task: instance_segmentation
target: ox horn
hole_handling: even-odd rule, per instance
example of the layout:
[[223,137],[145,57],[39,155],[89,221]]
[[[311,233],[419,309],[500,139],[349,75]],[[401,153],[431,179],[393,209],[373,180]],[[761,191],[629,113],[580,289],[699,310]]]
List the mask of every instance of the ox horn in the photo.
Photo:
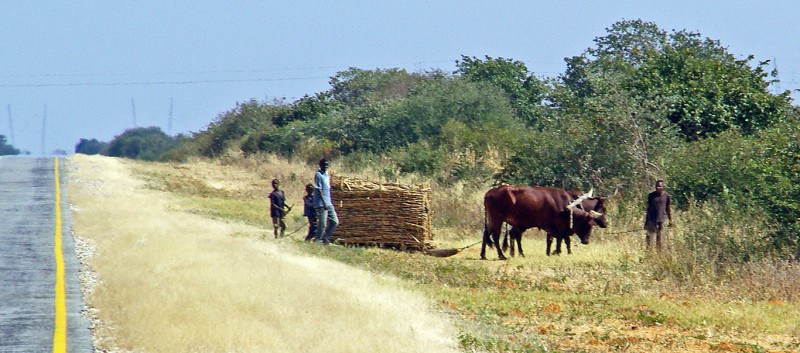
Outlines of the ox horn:
[[603,216],[603,213],[598,212],[593,210],[592,209],[589,213],[590,217],[594,219],[597,219]]

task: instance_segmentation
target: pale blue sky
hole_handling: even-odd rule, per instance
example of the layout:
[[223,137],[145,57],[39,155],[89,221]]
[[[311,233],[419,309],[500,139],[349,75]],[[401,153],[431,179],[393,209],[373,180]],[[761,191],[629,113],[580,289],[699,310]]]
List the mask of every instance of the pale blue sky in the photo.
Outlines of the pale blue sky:
[[[17,147],[37,155],[60,148],[71,153],[81,137],[109,141],[132,126],[157,126],[172,134],[202,131],[218,115],[251,98],[262,100],[284,97],[290,100],[329,89],[328,78],[352,66],[366,69],[399,67],[414,71],[438,68],[450,72],[460,55],[501,57],[524,61],[536,76],[556,76],[565,70],[563,58],[581,54],[614,23],[625,18],[652,21],[664,30],[687,29],[718,40],[740,59],[751,53],[759,60],[775,60],[782,82],[779,89],[800,89],[800,1],[400,1],[396,2],[374,1],[44,1],[0,0],[0,133]],[[172,127],[168,126],[172,99]]]

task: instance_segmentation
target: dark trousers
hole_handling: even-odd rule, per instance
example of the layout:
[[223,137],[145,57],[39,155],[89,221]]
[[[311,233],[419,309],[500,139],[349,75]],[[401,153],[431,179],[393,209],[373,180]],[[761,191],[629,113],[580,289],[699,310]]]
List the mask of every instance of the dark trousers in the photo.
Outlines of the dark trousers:
[[272,217],[274,230],[274,234],[275,238],[284,237],[286,226],[286,225],[282,217]]
[[308,232],[304,240],[309,241],[313,240],[316,232],[317,226],[317,221],[316,216],[309,216],[311,217],[307,217],[308,221]]
[[650,251],[652,248],[653,239],[655,242],[656,250],[659,252],[663,251],[667,242],[667,231],[664,229],[663,222],[654,222],[649,220],[645,222],[646,236],[645,240],[646,246],[646,250]]

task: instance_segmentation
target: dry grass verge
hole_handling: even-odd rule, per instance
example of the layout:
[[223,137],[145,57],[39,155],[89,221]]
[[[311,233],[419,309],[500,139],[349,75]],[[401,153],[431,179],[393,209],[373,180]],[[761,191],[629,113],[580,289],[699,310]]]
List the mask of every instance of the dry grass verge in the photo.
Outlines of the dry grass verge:
[[[402,285],[422,293],[452,315],[459,329],[458,338],[463,351],[515,352],[567,351],[572,352],[800,352],[800,305],[792,294],[793,278],[800,278],[800,268],[766,264],[752,264],[750,269],[728,278],[742,278],[739,282],[712,281],[711,274],[697,274],[689,284],[657,272],[672,259],[645,257],[641,252],[641,231],[619,234],[614,233],[641,227],[638,211],[618,210],[612,205],[609,212],[612,227],[594,234],[590,246],[576,245],[572,256],[544,257],[544,234],[530,230],[523,239],[527,257],[504,261],[479,261],[477,245],[449,258],[437,258],[420,254],[370,248],[321,247],[301,242],[282,242],[293,251],[358,267],[377,275],[401,279]],[[135,164],[135,169],[146,178],[148,187],[174,192],[168,208],[208,218],[242,221],[260,228],[267,221],[262,210],[272,177],[280,178],[290,200],[301,198],[302,187],[313,174],[313,167],[292,164],[275,158],[262,156],[257,159],[231,160],[220,162],[196,161],[186,164]],[[434,239],[440,248],[461,247],[480,239],[482,225],[481,191],[460,187],[446,189],[433,184]],[[262,233],[243,232],[236,235],[257,247],[281,242],[276,240],[258,241]],[[676,238],[692,230],[687,224],[679,224],[674,230]],[[290,229],[303,224],[303,218],[290,214]],[[781,286],[771,285],[769,273],[786,282]],[[675,217],[680,220],[691,219],[677,211]]]
[[[172,210],[175,200],[167,193],[144,189],[144,183],[131,177],[134,162],[110,158],[77,155],[69,159],[69,196],[73,206],[73,225],[76,237],[94,243],[97,252],[88,261],[100,281],[87,300],[103,323],[95,328],[95,334],[102,335],[100,351],[183,352],[437,352],[454,350],[455,334],[444,320],[430,311],[428,301],[403,289],[390,277],[377,276],[334,261],[300,254],[284,243],[260,241],[264,228]],[[189,184],[208,179],[198,179],[184,181]]]

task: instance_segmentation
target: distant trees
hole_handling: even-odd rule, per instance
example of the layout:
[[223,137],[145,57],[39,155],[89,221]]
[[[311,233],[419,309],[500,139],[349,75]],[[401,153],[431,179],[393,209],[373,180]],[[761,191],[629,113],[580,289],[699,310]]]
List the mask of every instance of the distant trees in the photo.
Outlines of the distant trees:
[[103,153],[106,149],[108,144],[104,142],[99,141],[94,138],[90,140],[81,138],[79,142],[75,147],[75,153],[79,153],[89,155],[94,155]]
[[[454,156],[470,154],[473,164],[488,151],[507,150],[509,145],[518,139],[518,133],[526,128],[525,122],[519,119],[502,88],[487,81],[465,79],[438,71],[410,74],[402,70],[372,70],[350,69],[331,78],[332,89],[309,98],[305,97],[290,105],[281,102],[261,103],[252,101],[224,114],[205,131],[193,138],[195,149],[208,156],[216,156],[227,148],[238,148],[247,153],[267,152],[313,161],[322,157],[353,156],[354,162],[374,160],[382,156],[402,173],[419,172],[428,176],[450,178],[454,166],[460,163]],[[490,178],[493,172],[485,169],[480,178]]]
[[401,69],[347,69],[331,77],[329,90],[288,103],[279,99],[268,103],[250,100],[219,116],[206,130],[193,136],[176,156],[197,153],[214,158],[232,149],[248,154],[266,152],[315,162],[320,156],[352,158],[352,163],[375,164],[378,159],[389,169],[402,173],[417,172],[440,180],[483,179],[494,177],[500,182],[557,186],[638,191],[649,189],[655,178],[665,178],[673,151],[689,142],[712,138],[731,129],[747,136],[771,128],[797,115],[788,92],[773,95],[767,88],[775,78],[762,61],[751,66],[752,57],[737,59],[718,42],[687,31],[666,32],[653,23],[640,20],[614,22],[605,35],[595,39],[595,46],[576,56],[566,58],[567,70],[552,80],[539,78],[521,61],[503,58],[461,56],[453,73],[433,71],[410,73]]
[[135,128],[127,130],[122,134],[114,138],[108,145],[104,154],[110,156],[153,161],[157,160],[162,154],[177,146],[176,140],[166,134],[158,127],[148,127],[146,128]]
[[110,142],[103,142],[94,138],[90,139],[81,138],[79,142],[75,147],[75,153],[94,155],[98,154],[109,156],[152,161],[158,160],[168,152],[179,147],[182,140],[179,138],[167,136],[159,127],[146,127],[129,129],[117,136]]
[[11,145],[7,144],[6,138],[4,135],[0,135],[0,155],[16,155],[20,154],[20,150],[15,148]]
[[518,117],[531,126],[538,126],[549,117],[549,110],[545,105],[550,88],[546,83],[530,73],[523,62],[510,59],[486,57],[482,60],[475,57],[462,56],[456,63],[457,69],[455,73],[467,80],[474,82],[482,82],[491,84],[503,90]]

